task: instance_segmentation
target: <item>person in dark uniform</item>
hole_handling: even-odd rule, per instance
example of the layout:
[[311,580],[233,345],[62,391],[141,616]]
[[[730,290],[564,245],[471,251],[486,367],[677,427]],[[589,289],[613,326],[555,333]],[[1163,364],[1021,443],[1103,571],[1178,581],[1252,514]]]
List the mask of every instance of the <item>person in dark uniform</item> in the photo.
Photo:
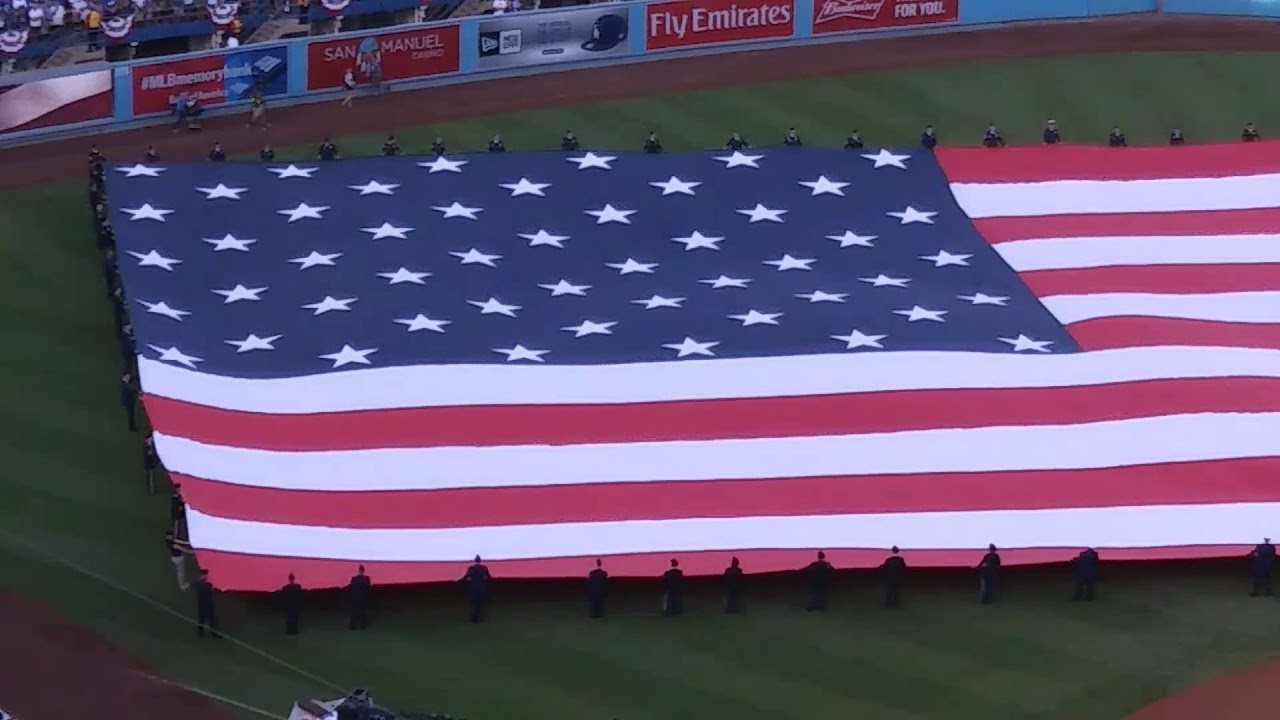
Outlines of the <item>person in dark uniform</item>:
[[339,153],[337,147],[329,138],[325,138],[318,148],[317,156],[320,161],[333,161],[339,159]]
[[495,134],[488,144],[488,152],[505,152],[506,148],[500,136]]
[[446,146],[442,137],[437,137],[432,141],[430,150],[436,157],[443,156],[446,152]]
[[595,567],[589,572],[587,579],[588,614],[591,619],[598,619],[604,616],[604,604],[607,586],[608,574],[602,567],[602,561],[597,558]]
[[979,574],[980,584],[979,601],[983,604],[993,604],[1001,565],[1001,561],[995,545],[990,544],[986,553],[976,568]]
[[1264,538],[1262,543],[1256,546],[1250,553],[1252,584],[1250,596],[1272,596],[1271,574],[1276,554],[1276,550],[1269,538]]
[[816,559],[804,569],[804,573],[808,596],[805,611],[820,611],[825,610],[827,605],[826,598],[831,586],[834,573],[834,568],[826,561],[825,552],[819,551]]
[[994,124],[990,124],[983,135],[982,145],[987,148],[996,148],[1003,147],[1007,144]]
[[922,130],[920,141],[923,148],[932,151],[936,146],[938,141],[935,129],[932,125],[926,125],[923,131]]
[[92,144],[88,157],[90,166],[101,166],[104,161],[104,157],[100,150],[99,146],[96,144]]
[[299,618],[302,601],[303,588],[296,582],[295,576],[291,572],[288,576],[288,582],[278,592],[278,597],[285,613],[285,635],[297,635],[299,631]]
[[364,565],[360,565],[355,576],[350,579],[347,590],[350,607],[350,619],[349,626],[351,630],[363,630],[368,628],[369,622],[368,608],[371,592],[371,580],[366,574]]
[[892,546],[891,555],[882,562],[880,569],[884,584],[884,604],[886,608],[893,609],[899,608],[902,604],[901,587],[906,571],[906,564],[900,553],[900,549],[896,546]]
[[791,127],[784,136],[783,141],[784,146],[791,147],[801,147],[803,143],[799,137],[796,128]]
[[[104,245],[103,250],[102,272],[107,291],[108,299],[111,299],[113,292],[119,285],[119,279],[117,258],[115,249],[109,245]],[[119,328],[117,328],[117,334],[119,334]]]
[[683,572],[679,567],[679,560],[671,559],[669,568],[662,576],[663,592],[663,613],[668,616],[677,616],[683,613],[683,583],[684,579]]
[[1123,147],[1127,146],[1127,143],[1125,135],[1118,126],[1113,128],[1108,138],[1108,147]]
[[183,497],[180,484],[174,483],[172,487],[169,504],[170,508],[170,527],[176,532],[180,531],[185,525],[185,514],[186,506],[184,497]]
[[263,162],[273,162],[275,158],[275,154],[273,149],[268,143],[259,150],[259,159]]
[[136,371],[136,342],[132,325],[128,322],[124,322],[119,339],[122,356],[122,363],[126,373],[133,375]]
[[580,143],[579,141],[571,130],[568,130],[561,139],[560,146],[561,150],[567,152],[574,152],[580,150]]
[[1241,138],[1243,142],[1256,142],[1261,140],[1260,134],[1251,121],[1245,125],[1242,131]]
[[741,597],[744,574],[740,566],[739,558],[733,557],[729,565],[725,570],[723,574],[725,597],[725,612],[729,614],[737,614],[743,611]]
[[478,623],[482,621],[486,602],[488,598],[489,584],[491,577],[489,570],[483,563],[480,556],[476,555],[472,565],[468,567],[461,580],[466,586],[469,604],[469,622]]
[[849,150],[858,150],[863,149],[864,145],[857,130],[853,130],[848,136],[844,145],[844,149]]
[[209,160],[215,162],[221,162],[226,161],[227,157],[226,153],[220,144],[220,142],[215,142],[208,156]]
[[144,162],[149,164],[154,163],[159,161],[159,156],[153,144],[148,148],[144,157]]
[[643,149],[644,152],[650,154],[659,154],[663,152],[663,148],[660,141],[655,132],[650,131],[647,136],[644,142]]
[[189,584],[186,579],[185,569],[186,565],[186,556],[191,553],[191,546],[186,542],[179,539],[173,530],[167,530],[165,534],[166,549],[174,567],[176,579],[180,590],[189,590]]
[[133,381],[133,377],[130,373],[126,373],[121,377],[120,388],[120,400],[126,411],[129,432],[137,432],[137,427],[136,414],[138,397],[137,394],[137,389]]
[[1185,144],[1185,137],[1180,129],[1174,128],[1169,135],[1169,145],[1181,145]]
[[1047,145],[1053,145],[1061,143],[1061,136],[1055,120],[1051,119],[1047,122],[1042,134],[1043,143]]
[[751,147],[750,143],[738,133],[734,131],[725,144],[725,149],[735,151],[740,151]]
[[390,134],[382,147],[382,156],[396,156],[401,154],[401,149],[395,136]]
[[1075,568],[1075,581],[1072,600],[1079,601],[1092,602],[1095,598],[1095,590],[1100,562],[1098,554],[1092,547],[1081,551],[1073,561]]
[[149,434],[145,440],[143,449],[147,486],[149,495],[154,495],[156,491],[155,480],[155,474],[160,464],[158,454],[156,450],[153,435]]
[[217,628],[217,623],[214,602],[215,588],[208,578],[208,570],[200,570],[200,578],[195,584],[195,590],[197,606],[197,637],[204,638],[207,630],[213,639],[221,639],[221,635]]

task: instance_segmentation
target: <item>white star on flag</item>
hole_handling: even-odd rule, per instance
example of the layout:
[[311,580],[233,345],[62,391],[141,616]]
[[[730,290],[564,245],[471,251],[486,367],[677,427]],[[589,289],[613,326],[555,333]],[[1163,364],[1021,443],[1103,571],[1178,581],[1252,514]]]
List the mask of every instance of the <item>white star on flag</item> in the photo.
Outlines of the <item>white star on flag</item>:
[[1034,340],[1020,333],[1016,338],[1006,338],[1002,337],[996,338],[1000,341],[1011,345],[1014,352],[1019,352],[1028,350],[1047,353],[1052,351],[1047,346],[1053,344],[1053,341],[1040,341]]
[[681,297],[668,298],[655,294],[649,298],[630,301],[634,304],[643,305],[645,310],[650,310],[667,307],[674,308],[682,308],[681,304],[687,298]]
[[140,299],[138,302],[147,308],[147,312],[162,315],[180,321],[186,316],[191,314],[190,312],[176,309],[169,306],[166,302],[150,303]]
[[686,336],[682,342],[678,343],[664,344],[663,347],[669,349],[677,351],[677,358],[682,358],[691,355],[715,356],[711,349],[721,343],[716,341],[706,342],[700,342]]
[[511,196],[514,197],[525,195],[532,195],[541,197],[545,197],[544,189],[550,187],[550,183],[534,183],[523,177],[518,182],[512,183],[501,184],[500,187],[511,191]]
[[413,231],[413,227],[399,227],[392,225],[385,221],[381,226],[377,227],[362,228],[362,232],[370,233],[373,240],[386,238],[407,239],[406,233]]
[[879,236],[862,236],[847,230],[842,235],[832,235],[824,236],[828,239],[839,242],[841,248],[853,246],[868,247],[873,247],[873,241]]
[[226,186],[225,184],[220,183],[213,187],[197,187],[196,190],[205,194],[205,199],[210,200],[224,198],[224,199],[241,200],[240,195],[248,190],[245,188],[234,188]]
[[268,168],[268,171],[276,174],[278,179],[283,179],[297,177],[310,179],[314,173],[319,169],[315,167],[309,168],[301,168],[296,165],[291,164],[283,168]]
[[242,285],[238,284],[229,290],[213,290],[214,293],[224,297],[224,304],[228,304],[239,301],[261,301],[259,295],[268,289],[267,287],[253,288],[248,288]]
[[778,325],[777,318],[782,316],[784,313],[762,313],[752,309],[746,313],[726,316],[729,318],[741,322],[743,327],[762,324],[773,325]]
[[303,308],[314,310],[313,315],[317,316],[332,311],[350,311],[349,305],[357,300],[357,298],[336,299],[331,296],[326,296],[321,301],[300,306]]
[[916,223],[934,224],[933,217],[937,215],[937,212],[923,212],[915,209],[914,207],[908,206],[903,212],[888,212],[887,215],[901,219],[900,225],[906,225]]
[[826,302],[838,302],[843,303],[849,294],[845,293],[828,293],[820,290],[816,290],[810,293],[804,293],[796,294],[795,297],[805,299],[811,303]]
[[550,234],[545,229],[539,229],[536,233],[530,234],[518,234],[518,237],[529,241],[529,247],[548,246],[564,249],[563,241],[568,240],[570,236],[562,236]]
[[331,266],[335,265],[334,260],[342,256],[343,253],[323,254],[313,251],[305,257],[290,259],[289,262],[295,263],[299,263],[299,269],[302,270],[317,266]]
[[472,220],[478,219],[476,213],[484,211],[479,207],[473,208],[465,206],[455,201],[449,206],[432,206],[432,209],[442,213],[444,219],[456,217],[460,217]]
[[935,267],[941,267],[950,265],[961,266],[969,266],[968,259],[972,257],[972,254],[953,254],[944,250],[940,250],[934,255],[919,256],[919,259],[929,261],[934,263]]
[[203,362],[203,358],[187,355],[175,347],[164,348],[156,345],[148,345],[149,348],[160,354],[159,361],[174,362],[195,370],[195,363]]
[[387,184],[381,183],[375,180],[370,180],[363,185],[350,185],[348,189],[357,190],[363,196],[375,194],[386,195],[394,195],[393,191],[401,185],[397,184]]
[[712,289],[728,288],[746,288],[752,280],[745,278],[732,278],[722,274],[716,278],[699,280],[700,283],[711,285]]
[[666,196],[674,194],[679,194],[692,196],[695,195],[694,189],[702,184],[701,182],[686,182],[673,175],[668,180],[664,181],[650,182],[650,186],[662,189],[662,195]]
[[985,305],[1006,306],[1007,302],[1010,298],[1007,296],[992,296],[979,292],[972,295],[963,295],[957,296],[957,298],[969,302],[973,305]]
[[462,173],[461,167],[465,165],[470,161],[464,160],[452,160],[442,156],[438,156],[429,162],[420,162],[416,164],[420,167],[429,168],[429,173],[446,172]]
[[582,170],[591,168],[612,169],[610,163],[616,159],[616,156],[598,155],[588,151],[585,155],[578,157],[565,159],[569,162],[577,163],[577,169]]
[[408,332],[416,332],[424,330],[439,333],[446,333],[444,326],[452,323],[452,321],[444,320],[436,320],[422,314],[418,314],[414,318],[400,319],[396,319],[395,322],[406,326]]
[[122,211],[130,215],[130,221],[145,220],[155,220],[161,222],[165,222],[165,216],[174,212],[173,210],[161,209],[156,208],[147,203],[139,207],[131,209],[122,207]]
[[516,317],[516,312],[523,308],[522,306],[505,304],[495,298],[491,297],[485,301],[467,301],[469,304],[479,308],[482,314],[498,314],[513,318]]
[[887,166],[895,167],[903,169],[907,169],[904,161],[909,159],[910,155],[901,155],[895,154],[886,149],[881,149],[878,153],[872,154],[862,154],[863,158],[873,161],[874,165],[873,169],[877,169]]
[[625,224],[631,224],[629,217],[637,212],[632,210],[619,210],[610,204],[606,204],[601,210],[591,210],[583,211],[587,214],[597,218],[597,224],[604,224],[614,222]]
[[319,356],[321,359],[332,360],[334,369],[350,364],[359,364],[368,365],[372,363],[367,356],[378,351],[374,348],[359,350],[354,348],[350,345],[345,345],[337,352]]
[[785,254],[781,259],[769,261],[763,261],[763,264],[775,266],[779,271],[783,271],[796,269],[805,270],[812,270],[809,265],[817,260],[815,259],[797,259],[788,254]]
[[690,236],[670,238],[674,242],[685,244],[685,250],[689,251],[702,248],[703,249],[720,250],[718,244],[726,238],[722,237],[710,237],[702,235],[699,231],[694,231]]
[[203,241],[212,245],[214,251],[234,250],[239,251],[248,252],[248,245],[258,242],[253,239],[238,239],[229,233],[222,238],[202,238]]
[[118,172],[124,173],[127,178],[143,176],[148,177],[158,177],[166,168],[148,166],[141,164],[135,164],[135,165],[116,168]]
[[617,269],[621,275],[625,275],[635,273],[654,273],[653,268],[657,267],[658,263],[641,263],[631,258],[627,258],[625,262],[621,263],[606,263],[606,266]]
[[132,251],[128,253],[139,260],[138,267],[158,267],[170,271],[174,270],[173,265],[183,262],[177,259],[163,256],[156,251],[152,250],[145,254]]
[[763,221],[767,221],[780,223],[783,222],[781,215],[788,213],[788,210],[780,210],[770,209],[758,203],[753,209],[742,209],[735,211],[739,214],[745,215],[749,218],[749,222],[754,223]]
[[868,283],[875,287],[901,287],[905,288],[910,281],[910,278],[896,278],[880,274],[874,277],[864,278],[858,278],[862,282]]
[[237,353],[242,353],[257,350],[274,350],[274,343],[282,337],[282,335],[276,335],[264,337],[260,337],[251,333],[243,340],[225,340],[224,343],[237,347]]
[[388,272],[378,273],[377,275],[388,280],[391,285],[406,283],[418,284],[420,285],[425,284],[423,278],[430,277],[432,273],[426,272],[417,272],[411,271],[404,267],[400,267],[394,272]]
[[493,352],[506,355],[506,361],[511,362],[519,360],[526,360],[540,362],[545,362],[541,356],[548,353],[550,350],[536,350],[527,348],[520,343],[511,348],[492,348]]
[[847,335],[833,335],[829,338],[837,340],[846,344],[846,349],[852,350],[861,347],[867,347],[884,349],[880,341],[887,337],[887,335],[871,335],[865,334],[859,330],[854,329]]
[[847,182],[837,182],[829,180],[826,176],[820,176],[816,181],[802,181],[798,183],[811,189],[811,196],[817,196],[827,194],[841,196],[845,196],[843,189],[851,184]]
[[483,253],[474,247],[465,252],[450,252],[449,254],[459,259],[463,265],[474,264],[481,264],[490,267],[496,267],[495,260],[500,259],[503,255],[492,255]]
[[588,320],[584,320],[580,325],[562,327],[562,331],[574,332],[577,339],[589,335],[612,335],[611,328],[619,323],[612,321],[599,323]]
[[758,161],[762,159],[765,155],[747,155],[735,150],[731,155],[714,157],[713,159],[725,163],[726,169],[737,167],[744,167],[759,168]]
[[329,209],[329,206],[310,206],[305,203],[301,203],[296,207],[291,209],[277,210],[278,214],[289,216],[287,221],[291,223],[301,219],[322,219],[321,213]]
[[915,322],[924,320],[941,323],[945,321],[943,317],[949,311],[941,311],[929,310],[917,305],[908,310],[898,310],[892,311],[896,314],[906,317],[909,322]]
[[552,284],[539,284],[538,287],[545,289],[551,292],[551,297],[556,297],[566,295],[585,296],[587,290],[591,288],[591,285],[575,285],[562,278],[558,283]]

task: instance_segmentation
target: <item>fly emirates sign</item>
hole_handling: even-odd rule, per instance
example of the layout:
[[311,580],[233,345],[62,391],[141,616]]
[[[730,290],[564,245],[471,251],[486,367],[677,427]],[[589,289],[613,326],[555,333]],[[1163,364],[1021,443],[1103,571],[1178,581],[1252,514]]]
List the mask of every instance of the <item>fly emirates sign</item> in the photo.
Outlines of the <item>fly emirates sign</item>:
[[794,0],[779,0],[754,3],[725,0],[687,0],[679,2],[654,3],[646,6],[646,48],[651,50],[695,46],[718,43],[785,37],[793,34],[795,13]]

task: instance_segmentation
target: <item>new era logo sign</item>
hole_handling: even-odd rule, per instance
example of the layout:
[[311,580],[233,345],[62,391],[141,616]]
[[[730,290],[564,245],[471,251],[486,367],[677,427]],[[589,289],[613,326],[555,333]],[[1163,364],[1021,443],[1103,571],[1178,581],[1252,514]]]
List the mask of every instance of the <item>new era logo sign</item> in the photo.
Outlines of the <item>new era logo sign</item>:
[[481,37],[480,41],[481,45],[481,52],[484,54],[492,54],[496,52],[499,46],[499,42],[497,39],[490,37]]

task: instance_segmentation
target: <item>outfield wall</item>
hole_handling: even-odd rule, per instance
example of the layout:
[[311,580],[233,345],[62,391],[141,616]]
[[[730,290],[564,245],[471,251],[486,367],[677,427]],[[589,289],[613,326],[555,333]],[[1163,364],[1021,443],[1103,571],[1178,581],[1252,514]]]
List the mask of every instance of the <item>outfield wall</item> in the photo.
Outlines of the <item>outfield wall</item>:
[[899,33],[1032,20],[1076,19],[1112,15],[1156,12],[1161,3],[1165,13],[1202,13],[1280,17],[1280,2],[1273,0],[1065,0],[647,0],[493,16],[477,16],[442,22],[293,40],[116,64],[105,70],[101,63],[84,72],[28,73],[0,78],[0,145],[165,116],[172,97],[183,91],[196,93],[207,108],[243,105],[255,80],[262,85],[268,98],[294,98],[336,91],[346,68],[356,66],[373,51],[380,54],[384,81],[391,85],[437,81],[457,82],[502,73],[535,71],[541,66],[633,61],[665,54],[894,32]]

